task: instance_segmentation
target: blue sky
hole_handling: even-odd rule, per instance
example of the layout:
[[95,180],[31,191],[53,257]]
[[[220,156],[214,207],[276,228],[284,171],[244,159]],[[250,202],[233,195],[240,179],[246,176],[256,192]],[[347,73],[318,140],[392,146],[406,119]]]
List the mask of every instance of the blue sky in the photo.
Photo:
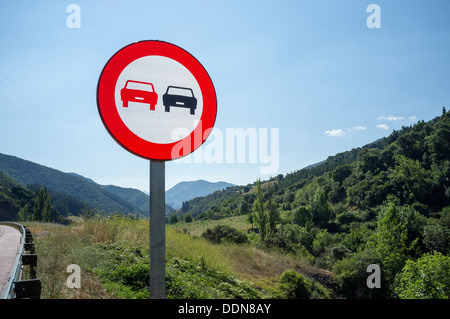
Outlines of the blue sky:
[[[218,113],[215,128],[224,133],[227,128],[279,129],[279,170],[271,176],[288,173],[325,159],[331,155],[363,145],[389,134],[392,130],[413,124],[419,120],[429,120],[440,114],[442,106],[450,107],[450,21],[450,1],[405,1],[357,0],[277,1],[191,0],[191,1],[9,1],[0,3],[0,152],[16,156],[67,172],[75,172],[102,184],[114,184],[148,191],[149,162],[124,151],[107,133],[97,112],[96,91],[98,78],[104,65],[113,54],[126,45],[139,40],[164,40],[180,46],[196,57],[207,70],[214,84],[218,100]],[[166,163],[166,187],[170,188],[180,181],[201,179],[245,184],[270,177],[261,173],[261,163],[184,163],[179,161]],[[381,29],[368,29],[366,7],[372,3],[378,4],[381,10]],[[68,28],[66,7],[72,3],[80,5],[81,28]]]

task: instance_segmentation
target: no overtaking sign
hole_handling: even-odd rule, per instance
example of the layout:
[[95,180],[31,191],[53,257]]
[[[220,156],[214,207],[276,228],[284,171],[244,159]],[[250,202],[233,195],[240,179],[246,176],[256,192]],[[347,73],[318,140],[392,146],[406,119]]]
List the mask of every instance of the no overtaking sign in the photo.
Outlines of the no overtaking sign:
[[214,86],[208,74],[199,61],[186,51],[175,45],[165,42],[152,40],[137,42],[124,47],[111,57],[101,73],[97,90],[97,103],[100,116],[110,135],[123,147],[134,154],[150,160],[166,161],[182,157],[194,151],[205,141],[214,125],[217,111],[217,102]]

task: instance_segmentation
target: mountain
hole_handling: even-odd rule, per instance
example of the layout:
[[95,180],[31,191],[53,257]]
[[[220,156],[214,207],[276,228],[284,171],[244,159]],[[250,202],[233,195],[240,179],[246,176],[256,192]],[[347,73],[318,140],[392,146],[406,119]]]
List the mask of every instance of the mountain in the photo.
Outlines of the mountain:
[[148,195],[141,191],[133,188],[125,188],[113,185],[98,185],[103,189],[115,195],[139,208],[142,212],[148,212],[149,206],[149,195]]
[[225,182],[210,182],[203,180],[199,180],[195,181],[187,181],[181,182],[177,184],[170,189],[166,191],[166,203],[175,209],[181,208],[183,202],[190,200],[197,197],[202,197],[213,193],[219,190],[222,190],[235,185]]
[[[0,171],[4,172],[16,181],[22,185],[32,185],[37,184],[47,188],[51,191],[69,195],[76,199],[105,214],[117,212],[126,214],[131,213],[142,215],[145,214],[140,207],[126,200],[121,196],[117,195],[117,191],[113,192],[79,175],[67,173],[10,155],[0,154]],[[80,212],[68,212],[76,214]]]
[[[421,121],[412,126],[404,127],[400,130],[394,130],[389,136],[360,147],[328,157],[326,160],[285,175],[280,175],[262,183],[265,201],[271,197],[281,211],[291,213],[310,204],[314,198],[316,190],[321,189],[337,214],[348,211],[352,214],[359,210],[370,216],[371,212],[390,198],[396,197],[401,205],[410,205],[426,216],[437,214],[450,203],[450,113],[443,109],[443,114],[427,122]],[[184,214],[190,213],[195,219],[203,219],[232,216],[248,213],[251,209],[255,198],[255,189],[248,185],[232,187],[200,198],[191,199],[185,206]]]
[[[116,195],[124,200],[131,203],[140,209],[145,214],[143,215],[148,215],[149,209],[149,195],[139,190],[131,188],[125,188],[112,185],[100,185],[100,187]],[[175,210],[167,204],[165,206],[165,215],[168,215]]]
[[[105,190],[132,204],[137,207],[141,211],[143,215],[148,215],[149,209],[149,194],[147,194],[142,191],[132,188],[125,188],[113,185],[102,185],[98,184],[91,179],[75,173],[68,173],[74,176],[81,177]],[[170,206],[166,205],[165,210],[165,214],[168,215],[174,210]]]

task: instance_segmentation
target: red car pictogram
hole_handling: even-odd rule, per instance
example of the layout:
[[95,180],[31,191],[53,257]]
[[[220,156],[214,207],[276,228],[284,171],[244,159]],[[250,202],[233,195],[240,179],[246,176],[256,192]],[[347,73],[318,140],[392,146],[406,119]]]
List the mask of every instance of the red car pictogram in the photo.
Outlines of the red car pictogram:
[[120,91],[121,99],[123,103],[123,107],[128,107],[128,102],[136,102],[150,104],[150,110],[154,110],[157,103],[158,96],[154,89],[154,87],[152,83],[138,81],[128,80],[125,85]]

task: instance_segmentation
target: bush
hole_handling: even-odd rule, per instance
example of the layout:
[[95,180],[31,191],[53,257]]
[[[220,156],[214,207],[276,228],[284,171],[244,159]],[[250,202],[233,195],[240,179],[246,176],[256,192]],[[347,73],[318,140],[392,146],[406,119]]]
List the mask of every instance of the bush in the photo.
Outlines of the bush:
[[263,243],[266,248],[275,248],[280,249],[283,251],[292,251],[292,249],[291,245],[288,240],[287,240],[279,233],[271,233],[264,239]]
[[280,297],[288,299],[309,299],[311,294],[310,289],[311,289],[311,285],[310,281],[306,279],[300,274],[291,269],[286,271],[281,275],[279,283]]
[[306,278],[292,269],[288,269],[281,276],[279,282],[278,292],[274,293],[276,298],[291,299],[326,299],[330,298],[330,294],[323,286],[316,282],[310,279]]
[[416,261],[408,260],[396,279],[396,286],[395,290],[401,299],[446,299],[450,298],[450,257],[438,253],[434,254],[425,254]]
[[440,214],[440,222],[445,226],[450,227],[450,206],[446,206],[448,207],[443,208]]
[[329,245],[331,242],[332,238],[330,234],[329,234],[327,230],[323,229],[324,230],[319,231],[314,239],[312,243],[312,251],[313,255],[318,256],[325,251],[325,247]]
[[170,224],[174,224],[180,221],[179,220],[179,219],[177,215],[173,213],[173,215],[172,213],[169,217],[169,222]]
[[184,219],[186,223],[189,223],[193,221],[192,215],[189,213],[185,215]]
[[199,264],[187,260],[174,258],[167,263],[166,280],[166,288],[167,298],[172,299],[258,299],[262,298],[261,294],[251,284],[239,280],[234,277],[212,269],[203,262]]
[[439,252],[443,254],[450,253],[450,229],[446,227],[439,224],[429,225],[424,227],[423,240],[424,244],[429,251],[434,251]]
[[333,272],[336,276],[336,281],[339,287],[341,293],[344,297],[349,298],[363,299],[372,298],[383,297],[386,295],[387,283],[386,284],[384,273],[381,274],[381,289],[369,289],[367,286],[366,281],[369,275],[367,272],[367,266],[371,264],[381,265],[381,261],[374,250],[366,249],[364,251],[360,251],[353,254],[348,258],[344,258],[335,262],[333,268]]
[[311,249],[313,241],[315,237],[315,232],[311,231],[304,227],[302,227],[296,224],[287,224],[280,227],[279,234],[294,245],[301,245],[305,247],[309,250]]
[[212,229],[208,228],[201,236],[211,242],[217,244],[224,242],[229,242],[239,244],[248,243],[248,239],[245,234],[230,226],[226,225],[217,225]]

